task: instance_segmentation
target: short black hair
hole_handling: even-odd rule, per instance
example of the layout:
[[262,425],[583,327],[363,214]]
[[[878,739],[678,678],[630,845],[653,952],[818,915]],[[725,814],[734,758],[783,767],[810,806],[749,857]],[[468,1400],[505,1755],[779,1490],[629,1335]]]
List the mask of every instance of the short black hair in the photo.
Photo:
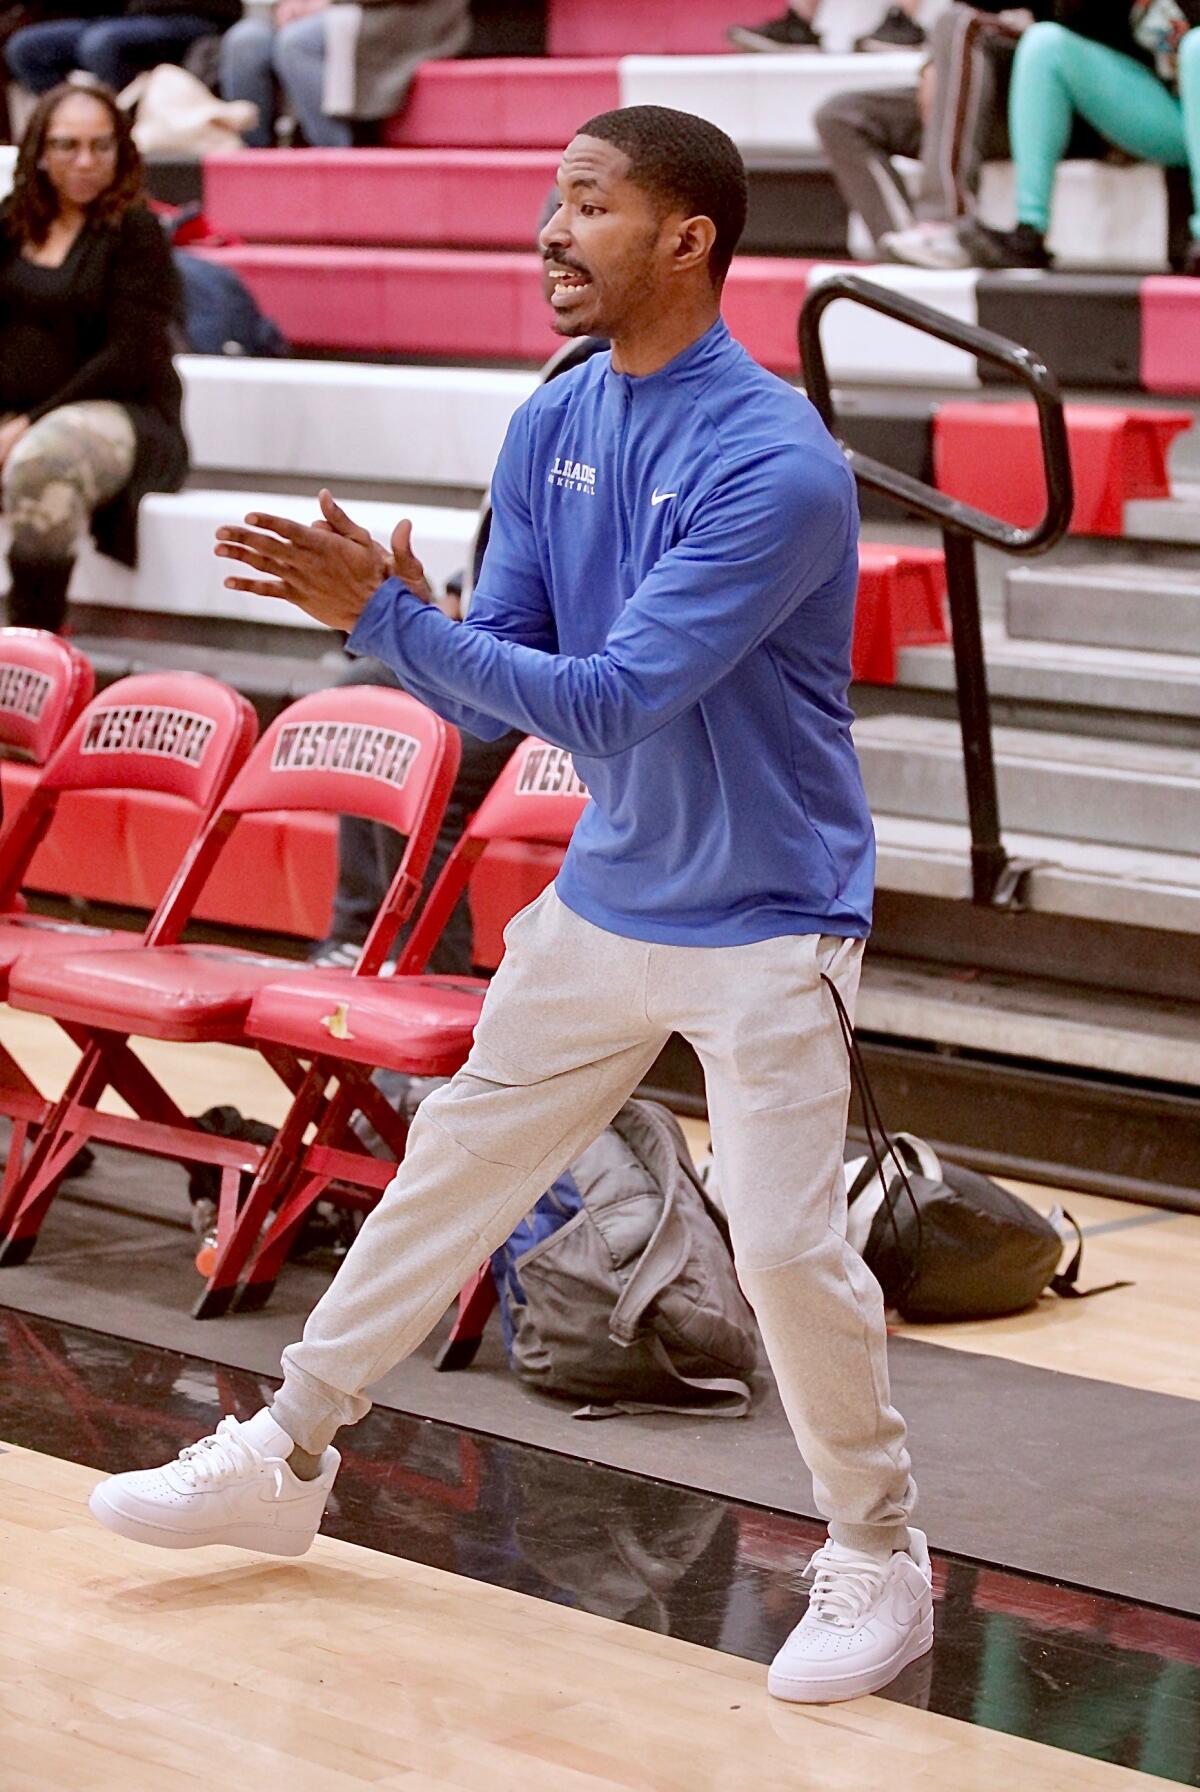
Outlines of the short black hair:
[[593,117],[576,133],[607,141],[630,158],[629,180],[666,202],[668,209],[680,209],[688,216],[706,215],[714,223],[716,234],[708,264],[714,285],[721,285],[745,226],[747,210],[747,175],[740,153],[731,139],[719,128],[694,114],[654,104],[615,109]]

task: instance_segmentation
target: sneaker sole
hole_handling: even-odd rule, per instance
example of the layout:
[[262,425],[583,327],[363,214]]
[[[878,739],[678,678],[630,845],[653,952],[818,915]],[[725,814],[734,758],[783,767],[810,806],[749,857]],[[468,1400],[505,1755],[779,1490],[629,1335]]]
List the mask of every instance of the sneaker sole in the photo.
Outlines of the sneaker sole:
[[862,1697],[881,1690],[892,1682],[905,1668],[928,1652],[933,1644],[933,1617],[931,1612],[894,1655],[871,1669],[837,1678],[807,1681],[770,1670],[768,1674],[768,1692],[782,1701],[808,1703],[831,1703]]
[[109,1502],[102,1482],[93,1491],[88,1502],[91,1515],[109,1530],[128,1539],[158,1548],[183,1549],[213,1546],[231,1546],[282,1557],[296,1557],[308,1552],[318,1531],[298,1531],[250,1525],[224,1527],[218,1531],[205,1532],[173,1530],[133,1516]]
[[901,53],[912,53],[926,48],[925,41],[913,44],[903,44],[881,40],[861,40],[855,44],[855,53],[878,54]]
[[771,53],[790,54],[806,54],[821,53],[820,44],[806,45],[784,45],[767,38],[760,37],[751,31],[734,28],[726,32],[727,40],[739,47]]

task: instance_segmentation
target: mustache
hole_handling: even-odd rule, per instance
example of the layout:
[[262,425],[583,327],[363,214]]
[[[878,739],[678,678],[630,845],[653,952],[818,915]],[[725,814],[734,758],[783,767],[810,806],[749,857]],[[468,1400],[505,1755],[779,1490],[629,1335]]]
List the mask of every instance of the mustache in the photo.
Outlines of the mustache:
[[543,252],[542,258],[545,265],[553,265],[565,271],[574,271],[590,278],[589,270],[579,264],[568,260],[551,252]]

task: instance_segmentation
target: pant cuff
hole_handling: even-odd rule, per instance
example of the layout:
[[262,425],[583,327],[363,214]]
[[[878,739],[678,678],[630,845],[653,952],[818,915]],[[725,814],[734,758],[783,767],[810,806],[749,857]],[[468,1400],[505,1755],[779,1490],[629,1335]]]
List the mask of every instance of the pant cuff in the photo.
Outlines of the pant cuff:
[[869,1524],[852,1524],[832,1522],[828,1525],[830,1540],[850,1549],[885,1560],[895,1551],[907,1549],[909,1542],[907,1523]]

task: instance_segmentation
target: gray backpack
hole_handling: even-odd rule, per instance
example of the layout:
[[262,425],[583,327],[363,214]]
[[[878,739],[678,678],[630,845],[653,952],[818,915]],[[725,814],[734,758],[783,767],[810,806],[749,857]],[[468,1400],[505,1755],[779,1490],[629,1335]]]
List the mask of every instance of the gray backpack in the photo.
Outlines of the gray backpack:
[[620,1413],[680,1410],[697,1415],[740,1417],[750,1405],[749,1377],[756,1361],[756,1321],[737,1283],[723,1219],[706,1198],[678,1124],[669,1112],[653,1102],[629,1101],[606,1130],[570,1167],[583,1204],[574,1216],[519,1257],[501,1287],[512,1337],[511,1360],[515,1372],[536,1388],[587,1400],[575,1417],[598,1418]]

